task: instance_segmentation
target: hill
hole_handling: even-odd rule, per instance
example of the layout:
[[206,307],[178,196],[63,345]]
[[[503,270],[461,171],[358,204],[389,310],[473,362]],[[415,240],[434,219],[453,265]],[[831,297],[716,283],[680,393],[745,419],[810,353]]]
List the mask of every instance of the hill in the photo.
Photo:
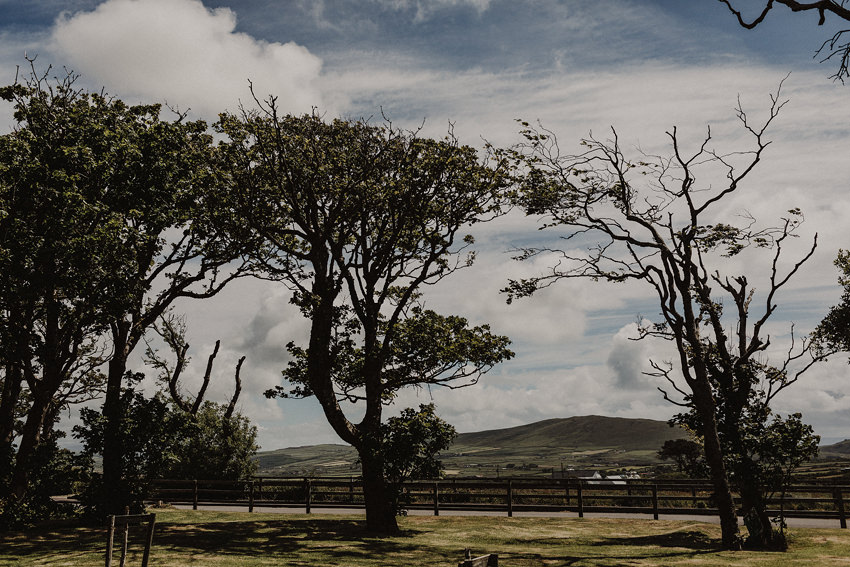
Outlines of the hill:
[[831,457],[846,458],[850,458],[850,439],[846,439],[842,441],[831,445],[820,446],[819,450],[820,456],[824,458]]
[[[552,471],[561,469],[606,470],[652,466],[660,463],[654,455],[665,440],[686,437],[684,430],[669,427],[664,421],[596,416],[582,416],[547,420],[509,428],[459,434],[450,448],[440,456],[448,475],[472,476],[521,475],[549,475]],[[356,452],[349,446],[331,444],[288,448],[258,453],[259,474],[273,476],[327,475],[346,476],[359,474]]]
[[676,428],[672,428],[664,421],[596,416],[583,416],[548,420],[510,428],[460,434],[456,439],[452,451],[461,446],[476,447],[492,446],[520,448],[524,447],[616,449],[627,450],[657,450],[665,440],[683,437],[685,433]]

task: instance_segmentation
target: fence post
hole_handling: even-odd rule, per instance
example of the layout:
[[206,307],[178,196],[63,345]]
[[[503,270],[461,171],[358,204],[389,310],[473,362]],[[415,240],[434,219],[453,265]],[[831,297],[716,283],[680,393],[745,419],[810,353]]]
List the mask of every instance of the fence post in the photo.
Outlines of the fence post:
[[582,482],[580,479],[578,482],[577,489],[578,511],[578,517],[583,519],[584,515],[584,510],[583,495]]
[[352,504],[354,503],[354,481],[353,477],[350,477],[349,482],[349,503]]
[[111,515],[109,518],[108,534],[107,543],[106,556],[105,567],[111,567],[112,560],[113,548],[115,525],[115,516]]
[[434,516],[439,516],[439,483],[434,481],[433,486],[433,504]]
[[[125,567],[126,558],[129,539],[129,523],[125,521],[123,529],[123,537],[121,554],[119,563],[120,567]],[[127,516],[129,515],[129,506],[125,506],[124,511],[124,515]]]
[[513,498],[512,481],[509,479],[507,482],[507,509],[508,517],[513,517]]
[[692,498],[692,504],[695,509],[697,507],[696,492],[696,486],[691,486]]
[[193,482],[193,510],[197,510],[198,508],[198,481],[196,478]]
[[250,481],[249,484],[249,513],[253,513],[254,509],[254,481]]
[[311,511],[311,482],[309,478],[305,478],[304,482],[305,486],[305,513],[310,515]]
[[262,500],[263,496],[262,497],[263,487],[263,479],[261,476],[258,480],[258,484],[257,497],[258,500]]
[[839,515],[840,525],[841,529],[847,529],[847,522],[846,518],[842,491],[841,487],[836,487],[834,490],[834,494],[835,504]]
[[565,484],[565,490],[566,506],[568,506],[571,504],[570,483],[568,478]]
[[657,484],[652,484],[652,497],[653,517],[654,521],[659,519],[658,503],[658,489]]
[[156,518],[156,514],[148,514],[148,530],[146,536],[146,543],[143,555],[142,563],[142,567],[148,567],[154,532]]

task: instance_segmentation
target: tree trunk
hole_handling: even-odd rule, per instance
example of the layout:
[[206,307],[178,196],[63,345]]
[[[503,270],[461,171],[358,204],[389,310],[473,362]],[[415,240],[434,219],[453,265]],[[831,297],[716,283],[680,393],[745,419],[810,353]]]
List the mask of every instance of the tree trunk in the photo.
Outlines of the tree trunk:
[[2,395],[0,395],[0,470],[4,471],[0,475],[0,498],[7,496],[10,487],[8,474],[12,471],[14,452],[13,443],[15,435],[14,429],[15,421],[15,412],[21,391],[23,378],[19,368],[13,362],[8,362],[6,368],[3,383]]
[[32,393],[33,397],[21,435],[20,445],[18,449],[10,485],[10,493],[20,500],[26,497],[30,475],[30,460],[40,442],[42,429],[52,396],[45,392],[46,388],[42,386]]
[[[766,509],[766,505],[760,487],[756,485],[756,478],[746,479],[740,489],[743,509],[745,517],[749,516],[748,525],[749,534],[745,543],[747,548],[756,549],[784,550],[786,545],[777,538],[778,533],[774,528]],[[749,527],[754,525],[755,529]]]
[[736,508],[724,461],[718,434],[714,403],[707,386],[708,395],[699,388],[694,388],[694,398],[695,407],[700,416],[703,427],[702,431],[706,461],[709,469],[714,491],[714,498],[721,524],[722,542],[724,549],[737,550],[741,549],[741,540]]
[[367,442],[359,453],[362,467],[363,486],[366,515],[367,530],[372,533],[383,535],[394,535],[400,532],[392,502],[392,496],[391,491],[384,478],[383,459],[380,450],[376,451],[374,447],[366,448]]
[[126,352],[127,332],[126,325],[119,324],[113,331],[114,354],[109,363],[106,391],[102,412],[105,422],[103,445],[103,474],[102,479],[103,515],[115,515],[122,514],[125,506],[130,504],[127,500],[128,496],[123,488],[123,466],[124,456],[120,436],[123,418],[121,404],[121,390],[126,369]]

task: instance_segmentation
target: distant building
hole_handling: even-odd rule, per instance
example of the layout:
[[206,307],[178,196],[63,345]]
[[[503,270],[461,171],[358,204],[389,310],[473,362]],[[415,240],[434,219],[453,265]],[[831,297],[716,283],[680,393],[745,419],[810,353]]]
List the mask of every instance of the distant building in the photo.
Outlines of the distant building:
[[570,469],[561,471],[553,471],[552,478],[554,479],[577,478],[586,481],[590,484],[607,485],[626,485],[628,480],[637,480],[641,478],[639,474],[632,472],[620,475],[611,475],[605,476],[598,471],[588,470],[583,470]]

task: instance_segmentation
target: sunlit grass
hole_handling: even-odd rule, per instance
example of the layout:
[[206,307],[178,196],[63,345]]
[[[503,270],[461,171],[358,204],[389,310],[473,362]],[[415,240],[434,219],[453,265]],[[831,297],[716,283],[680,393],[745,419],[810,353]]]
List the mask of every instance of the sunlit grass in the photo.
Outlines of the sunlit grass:
[[[378,539],[366,534],[361,516],[286,515],[167,510],[158,512],[151,566],[207,565],[216,567],[295,566],[337,565],[351,566],[457,565],[467,547],[475,553],[499,553],[501,565],[508,567],[555,566],[644,566],[667,565],[709,566],[721,565],[760,566],[846,565],[850,559],[850,531],[834,529],[796,529],[791,532],[791,549],[788,553],[730,552],[719,550],[719,527],[698,522],[652,521],[642,519],[462,517],[415,516],[401,519],[402,536]],[[103,566],[106,532],[101,528],[71,526],[0,535],[0,566]],[[128,565],[140,565],[140,543],[133,533]]]

